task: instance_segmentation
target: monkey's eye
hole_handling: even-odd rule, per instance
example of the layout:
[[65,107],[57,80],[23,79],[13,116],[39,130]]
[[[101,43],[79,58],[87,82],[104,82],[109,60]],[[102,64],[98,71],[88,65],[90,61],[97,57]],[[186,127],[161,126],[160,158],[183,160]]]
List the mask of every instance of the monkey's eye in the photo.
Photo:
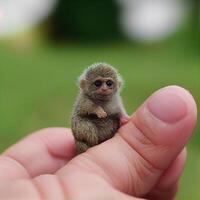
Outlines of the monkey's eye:
[[111,87],[113,85],[113,81],[112,80],[108,80],[106,83],[108,87]]
[[100,80],[96,80],[94,83],[95,86],[97,87],[101,87],[102,85],[102,81]]

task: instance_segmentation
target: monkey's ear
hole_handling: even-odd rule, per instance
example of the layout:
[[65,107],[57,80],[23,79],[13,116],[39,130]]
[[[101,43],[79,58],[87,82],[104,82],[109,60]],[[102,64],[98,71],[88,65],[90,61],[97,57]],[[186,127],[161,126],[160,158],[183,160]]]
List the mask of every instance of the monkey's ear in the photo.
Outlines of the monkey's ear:
[[80,87],[83,91],[85,89],[87,82],[85,79],[81,79],[80,82]]
[[118,80],[118,87],[121,88],[123,86],[124,82],[121,78]]
[[123,84],[124,83],[120,80],[119,82],[118,80],[118,87],[121,88],[121,87]]

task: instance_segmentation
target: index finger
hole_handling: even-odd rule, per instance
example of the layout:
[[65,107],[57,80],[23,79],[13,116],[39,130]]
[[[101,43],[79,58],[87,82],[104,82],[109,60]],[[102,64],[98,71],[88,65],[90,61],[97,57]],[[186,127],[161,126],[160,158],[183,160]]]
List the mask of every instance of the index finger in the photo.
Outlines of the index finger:
[[48,128],[36,132],[26,137],[16,144],[12,146],[3,153],[0,157],[0,180],[10,179],[25,178],[30,178],[39,175],[47,173],[53,173],[66,164],[75,154],[74,140],[72,135],[69,129],[63,128]]

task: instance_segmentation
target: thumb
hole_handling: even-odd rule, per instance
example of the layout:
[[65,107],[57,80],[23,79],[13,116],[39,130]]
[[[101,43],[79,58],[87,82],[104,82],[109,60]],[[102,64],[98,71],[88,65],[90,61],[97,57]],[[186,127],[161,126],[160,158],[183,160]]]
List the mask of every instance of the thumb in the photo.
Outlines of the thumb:
[[72,160],[70,163],[57,173],[61,176],[66,176],[66,180],[69,175],[71,180],[74,175],[72,174],[78,170],[83,174],[90,172],[99,176],[109,182],[112,186],[125,193],[140,197],[148,193],[157,182],[161,176],[183,149],[191,135],[196,122],[196,118],[197,112],[195,103],[192,96],[184,89],[176,86],[171,86],[162,89],[153,94],[133,115],[128,123],[119,129],[118,133],[111,139],[91,149]]

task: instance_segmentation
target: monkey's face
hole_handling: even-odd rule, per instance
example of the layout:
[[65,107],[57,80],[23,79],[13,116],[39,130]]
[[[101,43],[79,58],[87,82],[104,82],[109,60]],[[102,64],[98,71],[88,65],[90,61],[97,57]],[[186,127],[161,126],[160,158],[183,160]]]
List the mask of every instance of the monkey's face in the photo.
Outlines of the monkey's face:
[[93,80],[87,82],[87,85],[85,89],[86,94],[91,97],[91,98],[95,100],[95,99],[100,100],[107,101],[117,92],[118,88],[117,81],[111,78],[99,77],[98,77]]

